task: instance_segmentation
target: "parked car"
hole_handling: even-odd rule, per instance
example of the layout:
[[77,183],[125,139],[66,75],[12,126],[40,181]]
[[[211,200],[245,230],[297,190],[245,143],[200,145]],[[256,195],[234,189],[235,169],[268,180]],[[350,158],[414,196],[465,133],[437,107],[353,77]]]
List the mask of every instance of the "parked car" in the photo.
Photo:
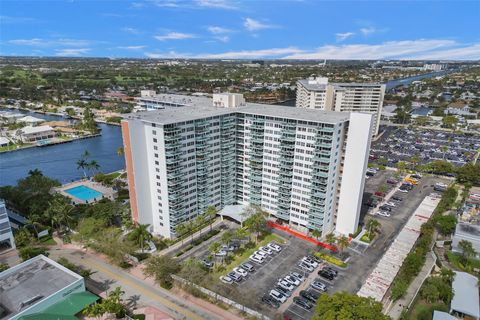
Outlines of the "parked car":
[[392,210],[393,209],[389,206],[384,204],[385,205],[380,206],[379,209],[383,211],[386,211],[391,212]]
[[227,276],[234,280],[236,282],[241,282],[243,278],[241,275],[234,272],[231,272],[227,274]]
[[301,282],[305,281],[305,277],[302,275],[296,272],[291,272],[290,275],[295,278],[299,280]]
[[262,256],[264,258],[265,258],[269,255],[265,252],[260,250],[258,250],[254,252],[255,255]]
[[262,256],[258,256],[258,255],[253,254],[248,258],[252,261],[262,264],[264,262],[264,258]]
[[338,276],[337,275],[337,271],[326,267],[321,270],[321,271],[325,272],[333,276],[334,277]]
[[291,296],[291,292],[288,290],[281,287],[277,285],[274,289],[279,292],[286,296],[286,297],[290,297]]
[[307,272],[311,272],[315,269],[313,267],[303,262],[300,262],[298,266],[301,269]]
[[280,304],[280,303],[269,295],[264,295],[261,300],[262,300],[263,303],[273,308],[279,308]]
[[387,183],[390,184],[394,185],[398,183],[398,181],[394,179],[387,179]]
[[320,291],[326,292],[327,290],[327,286],[323,283],[318,281],[314,281],[311,283],[311,287]]
[[410,191],[408,189],[400,187],[398,190],[398,191],[403,193],[407,193]]
[[311,309],[313,306],[308,300],[302,297],[294,297],[293,299],[294,303],[306,309]]
[[271,290],[269,294],[270,296],[278,302],[280,303],[284,303],[287,299],[287,297],[281,293],[275,290]]
[[267,245],[271,250],[277,251],[275,252],[280,252],[282,249],[280,245],[279,247],[279,245],[272,242]]
[[292,276],[288,275],[284,277],[284,280],[295,286],[296,286],[300,285],[300,281]]
[[202,263],[205,267],[210,269],[214,267],[214,263],[208,260],[208,259],[204,259],[203,258]]
[[376,214],[380,216],[386,217],[390,217],[390,214],[388,212],[382,211],[378,211]]
[[383,197],[385,196],[385,193],[383,192],[378,191],[374,193],[376,196]]
[[391,202],[386,202],[385,205],[388,206],[392,207],[396,207],[396,204],[394,202],[390,201]]
[[319,275],[324,278],[330,280],[330,281],[334,279],[335,276],[331,273],[325,270],[321,270],[318,272],[318,276]]
[[306,299],[313,303],[315,303],[318,298],[314,298],[316,297],[309,292],[310,291],[303,290],[301,291],[300,292],[300,296],[301,296]]
[[228,253],[224,250],[221,250],[216,253],[214,254],[217,256],[226,256],[227,254]]
[[398,196],[395,196],[395,195],[390,198],[393,199],[391,200],[400,201],[398,202],[403,201],[403,198],[402,198]]
[[287,290],[292,291],[293,291],[295,287],[293,285],[282,279],[280,279],[277,284],[279,286]]
[[250,263],[246,262],[247,263],[244,263],[241,265],[242,269],[246,270],[246,271],[250,272],[250,273],[255,271],[255,268]]
[[263,246],[259,248],[259,251],[267,253],[269,255],[273,254],[273,251],[269,248],[267,246]]
[[235,250],[235,247],[231,245],[222,245],[220,249],[222,251],[231,252]]
[[303,257],[301,260],[301,261],[310,265],[314,268],[316,268],[318,265],[319,264],[315,261],[307,257]]
[[327,266],[323,268],[323,269],[328,271],[334,274],[335,276],[338,275],[338,270],[334,269],[333,267]]
[[421,175],[417,173],[416,174],[412,174],[411,177],[418,180],[422,179],[422,175]]
[[227,276],[221,276],[220,278],[221,282],[228,284],[232,284],[233,283],[233,279]]
[[239,274],[244,277],[246,277],[248,274],[248,272],[242,268],[241,267],[237,267],[233,269],[233,271]]

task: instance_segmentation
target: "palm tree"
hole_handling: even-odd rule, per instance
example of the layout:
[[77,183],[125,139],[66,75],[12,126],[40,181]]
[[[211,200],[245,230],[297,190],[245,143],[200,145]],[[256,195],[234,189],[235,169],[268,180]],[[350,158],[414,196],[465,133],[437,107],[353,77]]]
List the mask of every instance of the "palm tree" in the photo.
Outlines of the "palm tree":
[[325,236],[325,240],[328,244],[332,245],[336,242],[336,238],[334,234],[332,233],[330,233]]
[[372,238],[373,232],[374,234],[381,225],[379,221],[375,219],[371,219],[367,222],[366,227],[368,231],[369,237],[370,238]]
[[217,242],[213,242],[209,247],[208,249],[211,254],[213,255],[214,259],[215,262],[216,260],[216,256],[215,254],[219,251],[221,244]]
[[235,238],[240,239],[242,239],[248,236],[248,231],[244,228],[237,228],[235,231]]
[[445,160],[445,156],[447,151],[448,151],[448,146],[444,145],[440,146],[440,148],[441,152],[442,150],[443,156],[443,160]]
[[42,171],[36,168],[37,169],[29,170],[28,173],[31,177],[32,176],[41,176],[43,175]]
[[234,236],[233,232],[230,230],[226,230],[222,235],[221,240],[223,244],[228,245],[230,243]]
[[249,231],[255,234],[255,244],[256,242],[257,244],[260,233],[264,228],[266,223],[265,213],[261,210],[257,210],[257,212],[249,217],[248,219],[244,221],[244,224]]
[[[182,224],[177,225],[175,229],[175,231],[177,235],[177,237],[181,237],[187,232],[187,228],[185,224],[184,223],[180,223]],[[182,246],[183,244],[184,239],[182,237]]]
[[117,156],[121,157],[122,156],[124,155],[124,148],[122,147],[120,147],[116,149],[116,152]]
[[190,219],[187,224],[187,227],[189,231],[191,234],[191,241],[193,244],[194,229],[195,231],[196,225],[194,219]]
[[206,210],[205,215],[208,220],[209,220],[210,224],[210,231],[212,231],[212,225],[217,214],[217,209],[213,206],[209,206]]
[[81,155],[80,159],[78,159],[76,163],[77,165],[77,170],[82,169],[85,179],[87,176],[86,169],[90,168],[89,167],[89,164],[87,160],[90,155],[88,151],[89,150],[85,150],[83,154]]
[[205,217],[202,215],[198,215],[195,220],[195,224],[200,228],[200,235],[201,237],[201,232],[203,224],[205,221]]
[[318,241],[318,238],[322,235],[321,231],[317,230],[319,229],[315,229],[311,231],[311,235],[317,239]]
[[143,252],[145,243],[152,240],[153,237],[149,231],[149,224],[136,224],[133,229],[131,233],[131,236],[137,243],[140,247],[142,253]]
[[93,170],[93,173],[95,173],[99,171],[100,167],[100,166],[96,160],[94,160],[90,161],[87,165],[87,167],[89,170]]
[[348,248],[349,242],[349,241],[348,237],[344,236],[338,237],[336,241],[339,248],[342,253],[347,246]]

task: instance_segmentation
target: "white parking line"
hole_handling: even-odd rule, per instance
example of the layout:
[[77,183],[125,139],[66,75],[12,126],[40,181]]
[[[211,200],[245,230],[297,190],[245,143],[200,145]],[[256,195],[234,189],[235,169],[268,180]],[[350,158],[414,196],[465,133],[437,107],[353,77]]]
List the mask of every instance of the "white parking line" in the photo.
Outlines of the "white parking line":
[[292,304],[287,310],[288,311],[296,315],[297,316],[302,319],[308,319],[306,318],[302,315],[301,315],[296,312],[292,310],[292,307],[297,306],[299,305]]

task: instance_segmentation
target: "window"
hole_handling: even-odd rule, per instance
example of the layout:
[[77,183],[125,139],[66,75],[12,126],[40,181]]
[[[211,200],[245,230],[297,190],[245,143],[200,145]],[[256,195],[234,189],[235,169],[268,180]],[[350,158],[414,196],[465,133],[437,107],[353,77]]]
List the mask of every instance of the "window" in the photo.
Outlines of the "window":
[[155,138],[153,138],[153,142],[156,143],[157,143],[157,139]]

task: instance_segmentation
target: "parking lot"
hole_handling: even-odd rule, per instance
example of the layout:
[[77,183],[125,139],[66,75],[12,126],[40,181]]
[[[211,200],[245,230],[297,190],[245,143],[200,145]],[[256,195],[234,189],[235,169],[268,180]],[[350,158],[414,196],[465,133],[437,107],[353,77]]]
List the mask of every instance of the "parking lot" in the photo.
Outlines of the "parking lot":
[[[373,242],[369,245],[354,241],[352,241],[347,250],[350,255],[347,270],[340,270],[338,277],[333,282],[322,278],[323,282],[327,283],[329,287],[327,292],[331,294],[340,291],[346,291],[352,293],[356,293],[360,288],[367,277],[398,234],[416,208],[420,205],[425,196],[433,192],[433,185],[437,182],[448,182],[448,180],[442,179],[435,177],[423,177],[415,188],[407,193],[402,193],[396,192],[395,195],[402,198],[401,204],[393,209],[390,217],[372,216],[381,223],[381,230]],[[386,180],[390,178],[394,173],[393,171],[385,170],[377,173],[366,182],[364,197],[364,202],[372,197],[379,187],[386,184]],[[292,303],[283,314],[290,319],[301,320],[310,319],[313,314],[313,310],[307,310],[300,306]],[[362,224],[365,219],[369,207],[362,205]],[[367,217],[372,218],[369,214]]]
[[418,157],[419,164],[425,164],[435,160],[447,160],[458,167],[473,159],[480,145],[479,135],[430,130],[386,127],[385,132],[378,141],[372,143],[371,153],[374,157],[385,158],[387,162],[387,166],[394,167],[400,161],[410,162],[411,158],[414,156]]

